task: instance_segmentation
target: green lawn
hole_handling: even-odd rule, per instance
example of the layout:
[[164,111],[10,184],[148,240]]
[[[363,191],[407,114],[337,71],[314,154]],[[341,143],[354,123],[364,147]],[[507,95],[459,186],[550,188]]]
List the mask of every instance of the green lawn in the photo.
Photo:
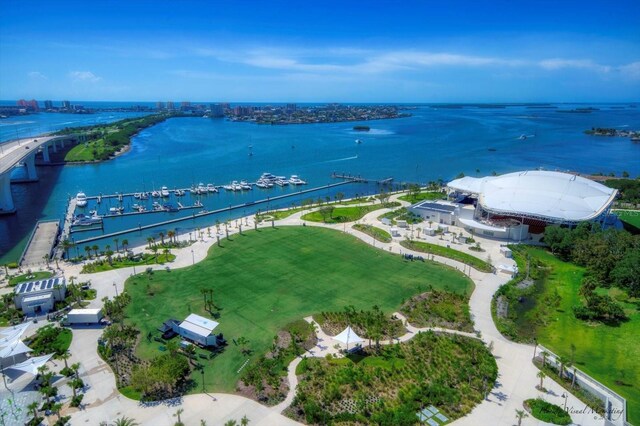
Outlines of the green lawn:
[[446,194],[438,191],[434,192],[435,191],[430,191],[426,192],[421,192],[415,195],[408,195],[410,194],[399,196],[398,199],[409,202],[413,204],[423,200],[435,200],[446,199]]
[[144,266],[159,264],[162,265],[166,263],[171,262],[175,259],[175,255],[170,253],[166,254],[158,254],[157,257],[154,255],[146,252],[140,260],[136,260],[125,258],[121,260],[114,259],[110,265],[107,260],[95,261],[84,265],[82,269],[82,273],[94,273],[135,266],[145,267]]
[[[222,247],[212,246],[207,258],[194,266],[165,273],[159,272],[150,277],[143,273],[126,281],[126,288],[133,298],[127,309],[128,321],[137,325],[145,337],[149,331],[157,335],[156,328],[168,318],[182,319],[192,312],[206,316],[200,289],[209,288],[214,289],[214,302],[220,309],[219,330],[230,343],[224,352],[211,360],[200,360],[205,366],[205,384],[209,391],[232,392],[240,375],[238,371],[246,359],[232,340],[242,336],[250,341],[249,347],[254,351],[249,360],[254,361],[270,348],[277,331],[289,323],[320,311],[339,311],[349,304],[358,309],[369,309],[375,304],[388,314],[399,308],[402,302],[414,294],[426,291],[428,285],[461,293],[471,293],[474,284],[461,273],[433,262],[406,262],[399,256],[380,251],[351,236],[336,231],[313,227],[285,227],[264,229],[234,236],[231,241],[223,240]],[[137,350],[138,355],[145,358],[160,354],[158,342],[143,340]],[[200,390],[201,377],[197,372],[194,378]]]
[[[582,303],[578,294],[585,268],[561,261],[546,251],[528,247],[529,254],[534,258],[543,262],[544,266],[551,268],[538,300],[552,294],[556,288],[561,298],[560,304],[546,325],[537,325],[535,331],[539,342],[561,356],[571,357],[571,344],[575,345],[575,362],[578,367],[627,399],[628,407],[628,421],[634,424],[640,424],[640,368],[638,362],[640,358],[640,300],[618,301],[623,305],[630,320],[614,327],[598,323],[589,323],[576,319],[571,308]],[[612,289],[610,294],[615,297],[616,290]],[[616,384],[618,380],[625,384]]]
[[15,276],[9,279],[9,286],[15,286],[22,282],[32,281],[36,281],[52,277],[54,275],[50,272],[46,271],[40,271],[34,272]]
[[390,234],[386,231],[380,228],[371,225],[357,224],[353,224],[352,228],[362,232],[374,238],[375,240],[387,243],[391,242],[392,238]]
[[620,218],[620,220],[626,224],[629,224],[636,228],[637,231],[640,231],[640,211],[634,210],[617,210],[613,212]]
[[315,222],[334,223],[343,223],[352,222],[360,219],[368,213],[380,209],[394,207],[400,204],[396,202],[391,202],[391,203],[371,205],[344,207],[334,207],[330,215],[323,216],[320,210],[311,212],[303,215],[301,219]]
[[404,240],[400,242],[403,247],[416,251],[446,257],[463,263],[471,266],[480,271],[487,272],[492,271],[492,266],[487,262],[469,254],[453,249],[434,244],[409,240]]

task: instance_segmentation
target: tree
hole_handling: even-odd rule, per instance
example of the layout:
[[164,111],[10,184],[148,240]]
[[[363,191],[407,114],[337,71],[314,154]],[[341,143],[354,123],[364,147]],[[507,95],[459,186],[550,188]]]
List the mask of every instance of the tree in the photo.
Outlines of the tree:
[[107,245],[106,248],[105,254],[107,257],[107,258],[109,265],[113,265],[113,260],[112,255],[113,257],[114,252],[111,250],[109,245]]
[[236,342],[240,346],[241,350],[241,351],[244,355],[248,355],[250,352],[250,351],[247,347],[248,343],[249,345],[249,340],[243,336],[242,336],[238,338]]
[[147,238],[148,248],[151,249],[154,242],[155,241],[153,237],[149,237]]
[[65,350],[63,353],[58,356],[58,357],[64,361],[65,369],[66,370],[68,370],[68,365],[67,361],[70,357],[71,355],[69,351],[70,350]]
[[115,244],[115,251],[118,252],[119,252],[119,248],[118,244],[119,242],[119,238],[114,238],[114,240],[113,240]]
[[242,426],[246,426],[248,425],[250,421],[245,414],[241,419],[240,423],[241,425]]
[[517,408],[516,413],[516,418],[518,421],[518,426],[521,426],[522,419],[525,418],[529,417],[527,413],[523,410],[518,410]]
[[165,236],[164,232],[160,232],[159,235],[161,239],[161,245],[164,245],[164,236]]
[[129,243],[127,239],[123,239],[122,242],[123,251],[127,252],[126,251],[128,247]]
[[34,419],[37,419],[38,417],[38,409],[39,405],[38,401],[34,401],[27,406],[27,408],[31,413],[32,414]]
[[155,245],[153,245],[151,249],[153,253],[155,258],[155,261],[157,264],[158,260],[158,250],[159,250],[157,246]]
[[332,205],[328,205],[324,207],[319,209],[319,212],[323,218],[323,222],[326,223],[327,218],[331,219],[334,210],[334,206]]
[[87,256],[90,260],[91,256],[91,252],[92,248],[88,245],[84,247],[85,252],[87,253]]
[[184,409],[183,408],[179,408],[175,414],[173,416],[178,418],[176,425],[183,425],[183,423],[181,421],[181,415],[184,411]]
[[537,377],[541,380],[540,381],[539,390],[540,390],[544,389],[543,385],[543,381],[546,376],[546,375],[543,371],[539,371],[536,376]]
[[98,254],[99,246],[94,244],[91,248],[94,252],[96,257],[98,256]]
[[69,259],[69,255],[68,251],[73,245],[66,237],[62,242],[62,247],[65,252],[65,258],[68,259]]
[[113,426],[139,426],[139,423],[135,422],[136,421],[132,419],[124,416],[119,418],[113,423]]
[[168,235],[169,241],[170,243],[174,242],[174,240],[176,233],[173,231],[171,230],[167,232],[167,237]]
[[335,198],[338,203],[341,203],[344,197],[344,193],[340,192],[338,192],[335,194]]

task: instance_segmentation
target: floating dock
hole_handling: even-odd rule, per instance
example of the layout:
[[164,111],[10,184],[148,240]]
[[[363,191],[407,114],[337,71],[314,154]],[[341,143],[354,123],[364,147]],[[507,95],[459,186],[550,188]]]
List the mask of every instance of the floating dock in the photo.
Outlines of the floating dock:
[[60,228],[58,219],[48,221],[38,221],[22,254],[19,264],[22,266],[26,266],[45,263],[45,256],[52,260],[52,253],[55,246]]
[[373,182],[382,185],[390,184],[395,179],[392,177],[381,179],[371,179],[363,177],[360,175],[354,175],[345,173],[341,173],[333,172],[331,177],[338,179],[343,179],[347,181],[361,183],[368,183]]
[[156,223],[132,228],[98,236],[88,238],[83,240],[75,241],[75,245],[85,244],[89,242],[116,237],[120,235],[141,231],[184,221],[208,216],[238,209],[250,207],[257,205],[271,202],[321,190],[353,183],[353,180],[344,180],[344,181],[290,193],[255,201],[248,202],[211,211],[200,212],[189,216],[172,219]]

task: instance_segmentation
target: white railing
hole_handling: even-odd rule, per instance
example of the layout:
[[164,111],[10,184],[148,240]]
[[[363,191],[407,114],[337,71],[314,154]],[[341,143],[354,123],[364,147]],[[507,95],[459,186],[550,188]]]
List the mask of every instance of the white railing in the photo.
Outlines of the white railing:
[[[564,369],[564,374],[572,378],[575,372],[575,382],[579,387],[588,392],[602,401],[605,409],[604,421],[606,426],[633,426],[626,421],[627,413],[627,404],[626,399],[574,366]],[[546,363],[552,365],[559,370],[560,368],[559,356],[543,346],[538,344],[537,356],[541,357],[540,352],[547,352],[546,359]]]

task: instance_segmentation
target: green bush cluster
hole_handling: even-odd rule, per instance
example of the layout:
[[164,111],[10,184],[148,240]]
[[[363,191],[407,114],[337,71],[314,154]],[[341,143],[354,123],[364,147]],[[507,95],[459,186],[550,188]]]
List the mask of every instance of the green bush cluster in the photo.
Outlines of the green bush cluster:
[[559,406],[550,403],[538,398],[539,399],[529,399],[524,402],[529,407],[534,418],[549,423],[561,425],[569,425],[572,421],[570,415]]

